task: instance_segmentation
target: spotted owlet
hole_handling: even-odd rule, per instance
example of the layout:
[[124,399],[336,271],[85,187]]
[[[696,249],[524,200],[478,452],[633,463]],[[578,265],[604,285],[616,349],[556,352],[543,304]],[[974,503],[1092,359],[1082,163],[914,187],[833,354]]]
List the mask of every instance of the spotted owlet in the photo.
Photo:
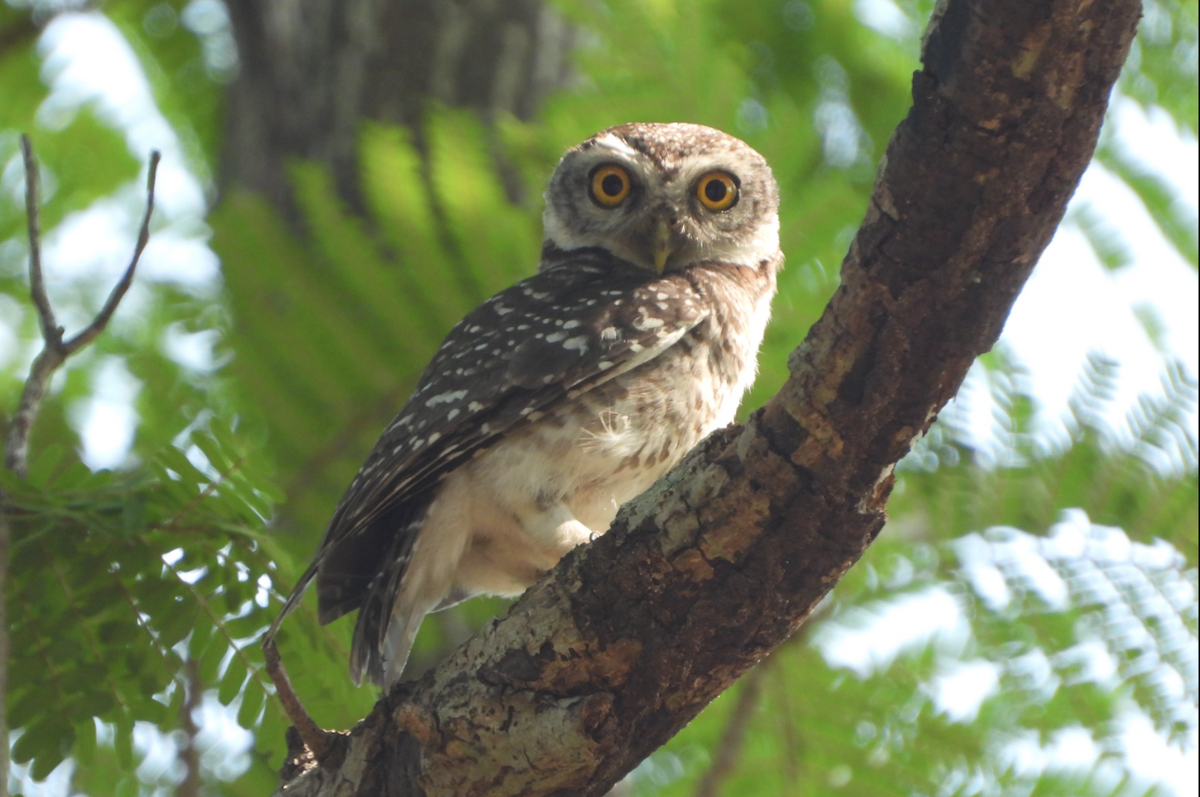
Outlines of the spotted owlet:
[[600,132],[564,154],[545,191],[544,240],[539,272],[481,304],[452,329],[422,376],[412,397],[381,437],[338,505],[312,564],[284,608],[290,611],[315,576],[322,624],[358,609],[350,662],[351,677],[389,687],[398,680],[423,616],[478,594],[517,595],[555,565],[568,550],[606,531],[619,506],[645,490],[709,432],[730,422],[753,376],[782,257],[778,245],[777,187],[767,162],[744,142],[711,128],[692,124],[627,124]]

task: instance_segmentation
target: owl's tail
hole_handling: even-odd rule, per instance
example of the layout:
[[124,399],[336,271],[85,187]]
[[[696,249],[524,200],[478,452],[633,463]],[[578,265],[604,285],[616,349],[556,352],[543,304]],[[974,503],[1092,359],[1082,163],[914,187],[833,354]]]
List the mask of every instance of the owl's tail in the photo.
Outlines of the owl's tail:
[[350,657],[350,673],[355,685],[361,684],[364,674],[373,683],[387,691],[400,678],[423,617],[435,608],[423,602],[418,605],[405,605],[402,587],[413,551],[413,543],[424,519],[424,512],[397,531],[383,563],[369,585],[360,607],[353,636]]

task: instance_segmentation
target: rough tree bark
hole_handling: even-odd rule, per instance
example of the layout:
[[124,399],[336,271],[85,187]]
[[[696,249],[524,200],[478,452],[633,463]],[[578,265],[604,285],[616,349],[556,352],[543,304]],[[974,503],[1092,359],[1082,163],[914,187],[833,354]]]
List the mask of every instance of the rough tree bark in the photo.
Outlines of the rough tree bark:
[[993,345],[1015,298],[1049,240],[1093,151],[1112,85],[1129,50],[1141,5],[1135,0],[947,0],[931,22],[913,85],[913,108],[892,137],[862,226],[842,267],[842,286],[790,361],[791,377],[780,393],[746,423],[714,434],[653,489],[623,509],[609,534],[567,556],[558,568],[492,624],[418,682],[401,686],[351,732],[337,756],[318,767],[299,758],[284,770],[288,795],[523,795],[601,795],[795,629],[882,529],[894,466],[956,391],[973,359]]
[[507,112],[525,120],[532,116],[544,94],[568,81],[572,30],[554,10],[539,0],[300,0],[284,3],[261,0],[229,0],[228,6],[239,55],[239,76],[227,93],[227,119],[221,165],[221,185],[235,185],[264,195],[278,208],[291,211],[287,161],[301,159],[329,164],[341,197],[362,212],[357,175],[357,133],[364,119],[415,126],[430,102],[476,110],[485,120]]

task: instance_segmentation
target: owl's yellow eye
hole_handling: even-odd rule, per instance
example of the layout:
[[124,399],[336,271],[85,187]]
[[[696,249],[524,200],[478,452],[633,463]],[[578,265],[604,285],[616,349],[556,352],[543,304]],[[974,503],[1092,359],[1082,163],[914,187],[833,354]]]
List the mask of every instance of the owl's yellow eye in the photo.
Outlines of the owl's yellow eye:
[[697,197],[706,208],[715,211],[722,211],[731,207],[736,203],[738,196],[738,186],[733,176],[726,172],[720,171],[714,171],[706,174],[698,181],[696,191]]
[[620,166],[610,164],[598,167],[592,174],[591,181],[591,196],[596,202],[605,207],[614,207],[623,201],[631,191],[631,182],[628,172]]

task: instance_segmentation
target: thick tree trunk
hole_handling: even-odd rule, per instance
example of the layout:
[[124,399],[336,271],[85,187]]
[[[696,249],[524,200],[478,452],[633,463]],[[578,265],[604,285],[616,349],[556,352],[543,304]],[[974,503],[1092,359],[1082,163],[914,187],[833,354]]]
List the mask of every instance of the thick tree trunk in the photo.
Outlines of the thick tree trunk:
[[290,189],[285,167],[290,160],[301,159],[329,164],[342,197],[361,210],[356,161],[356,134],[364,119],[414,125],[431,102],[477,110],[486,120],[506,112],[524,120],[532,116],[544,94],[568,81],[571,29],[553,9],[539,0],[301,0],[283,3],[266,0],[229,0],[228,5],[240,60],[239,76],[227,93],[227,120],[221,171],[221,186],[235,185],[267,196],[280,209],[290,210]]
[[417,683],[403,686],[355,728],[334,760],[288,768],[289,795],[523,795],[600,795],[798,627],[882,528],[895,465],[958,388],[972,360],[994,344],[1015,298],[1055,229],[1094,148],[1111,88],[1129,49],[1140,7],[1136,0],[950,0],[940,5],[925,40],[922,70],[914,74],[912,110],[893,136],[863,225],[842,267],[842,286],[790,361],[791,377],[782,391],[745,424],[713,435],[649,492],[622,510],[609,534],[574,552],[509,611]]

